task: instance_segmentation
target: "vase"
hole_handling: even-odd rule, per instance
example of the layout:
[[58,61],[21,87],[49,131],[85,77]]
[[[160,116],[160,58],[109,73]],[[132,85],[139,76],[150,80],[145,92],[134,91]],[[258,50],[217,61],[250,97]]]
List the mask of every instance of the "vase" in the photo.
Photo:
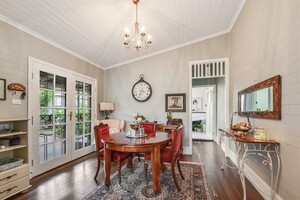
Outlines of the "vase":
[[166,121],[167,125],[171,125],[172,123],[172,119],[167,119],[167,123]]

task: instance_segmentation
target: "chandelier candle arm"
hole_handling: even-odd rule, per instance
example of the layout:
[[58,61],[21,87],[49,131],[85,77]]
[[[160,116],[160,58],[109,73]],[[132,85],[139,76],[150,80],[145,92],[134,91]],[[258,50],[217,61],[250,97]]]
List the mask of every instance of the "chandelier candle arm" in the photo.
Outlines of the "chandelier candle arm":
[[125,28],[125,32],[124,35],[125,37],[124,42],[124,46],[128,49],[134,48],[138,51],[142,48],[146,48],[150,46],[152,43],[150,34],[149,36],[148,34],[146,40],[145,38],[146,34],[145,32],[145,28],[144,26],[140,27],[139,25],[138,18],[138,4],[139,0],[132,0],[133,2],[136,6],[136,15],[135,30],[135,35],[131,37],[130,38],[129,32],[131,31],[127,28]]

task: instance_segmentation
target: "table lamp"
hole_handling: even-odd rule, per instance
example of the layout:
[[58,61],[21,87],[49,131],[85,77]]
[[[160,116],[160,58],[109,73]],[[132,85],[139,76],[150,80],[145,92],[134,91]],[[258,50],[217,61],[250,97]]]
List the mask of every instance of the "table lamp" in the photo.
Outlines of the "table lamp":
[[114,110],[114,103],[112,102],[100,102],[100,111],[104,113],[105,115],[105,119],[109,119],[110,112],[111,114]]

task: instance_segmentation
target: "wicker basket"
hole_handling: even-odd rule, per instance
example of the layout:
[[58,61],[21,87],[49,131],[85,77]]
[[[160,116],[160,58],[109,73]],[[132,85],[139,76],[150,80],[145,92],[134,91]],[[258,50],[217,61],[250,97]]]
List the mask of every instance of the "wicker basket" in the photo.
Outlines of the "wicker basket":
[[234,119],[234,116],[239,114],[237,113],[239,112],[235,112],[233,113],[232,113],[231,117],[231,121],[230,128],[235,131],[239,131],[246,132],[250,131],[252,128],[249,118],[248,114],[247,117],[247,121],[249,122],[247,122],[249,126],[247,129],[238,129],[233,127],[234,121],[233,123]]
[[23,159],[21,158],[4,158],[6,159],[1,159],[0,162],[0,172],[8,170],[12,168],[14,168],[22,165],[23,161]]

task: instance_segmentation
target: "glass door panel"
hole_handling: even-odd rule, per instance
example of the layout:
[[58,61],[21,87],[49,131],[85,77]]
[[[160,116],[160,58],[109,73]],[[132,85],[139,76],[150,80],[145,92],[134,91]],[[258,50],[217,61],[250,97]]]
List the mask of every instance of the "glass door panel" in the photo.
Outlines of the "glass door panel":
[[67,79],[63,77],[53,74],[41,71],[40,72],[40,87],[39,92],[40,106],[39,119],[40,117],[39,143],[39,163],[43,163],[54,159],[66,154],[66,114],[66,84]]
[[91,141],[92,137],[91,137],[92,115],[92,106],[91,102],[92,96],[92,85],[88,83],[84,83],[83,81],[76,81],[75,92],[76,96],[75,97],[75,117],[76,121],[75,130],[75,151],[79,150],[83,148],[91,146]]

